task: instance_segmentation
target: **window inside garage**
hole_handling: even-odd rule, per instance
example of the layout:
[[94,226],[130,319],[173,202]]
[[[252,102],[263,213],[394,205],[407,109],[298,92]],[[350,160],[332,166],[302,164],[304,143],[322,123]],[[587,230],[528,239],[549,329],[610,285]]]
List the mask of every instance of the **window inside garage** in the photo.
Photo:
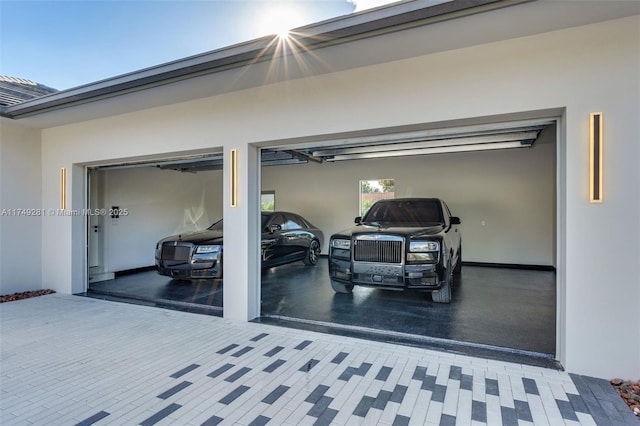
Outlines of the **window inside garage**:
[[359,195],[359,215],[363,216],[376,201],[384,199],[393,199],[395,194],[394,189],[395,184],[393,179],[375,179],[371,180],[360,180],[359,187],[360,188]]

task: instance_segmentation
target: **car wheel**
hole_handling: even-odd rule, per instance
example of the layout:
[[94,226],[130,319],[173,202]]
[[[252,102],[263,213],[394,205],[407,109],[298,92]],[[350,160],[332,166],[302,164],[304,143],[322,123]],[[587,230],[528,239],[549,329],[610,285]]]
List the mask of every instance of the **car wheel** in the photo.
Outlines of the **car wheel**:
[[449,261],[447,269],[447,274],[443,286],[439,290],[431,292],[433,302],[440,303],[450,303],[451,301],[452,290],[453,270],[452,272],[450,261]]
[[304,265],[312,266],[317,264],[321,248],[319,243],[317,240],[313,240],[311,243],[305,256],[303,259]]
[[462,263],[462,248],[460,247],[458,251],[458,261],[454,269],[453,273],[456,277],[457,276],[461,275]]
[[349,294],[352,293],[354,286],[353,284],[345,284],[338,282],[334,280],[330,280],[332,288],[333,288],[334,292],[339,293]]

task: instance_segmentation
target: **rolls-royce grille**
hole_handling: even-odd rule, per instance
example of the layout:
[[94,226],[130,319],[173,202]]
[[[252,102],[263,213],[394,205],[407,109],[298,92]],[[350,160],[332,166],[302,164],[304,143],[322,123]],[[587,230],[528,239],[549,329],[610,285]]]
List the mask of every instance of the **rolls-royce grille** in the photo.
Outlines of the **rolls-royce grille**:
[[402,241],[389,241],[367,240],[357,240],[355,245],[354,256],[354,260],[358,261],[369,262],[394,263],[400,264],[402,261]]
[[176,246],[171,244],[165,244],[162,249],[161,258],[163,260],[188,261],[190,256],[191,250],[191,246],[180,245]]

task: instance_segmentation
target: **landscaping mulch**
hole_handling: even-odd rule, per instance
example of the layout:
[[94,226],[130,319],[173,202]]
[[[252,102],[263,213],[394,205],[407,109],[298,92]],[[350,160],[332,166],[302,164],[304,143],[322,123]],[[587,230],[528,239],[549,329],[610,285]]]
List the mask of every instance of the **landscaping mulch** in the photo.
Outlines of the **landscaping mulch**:
[[16,293],[9,295],[4,295],[0,296],[0,303],[8,302],[12,301],[19,300],[55,293],[55,291],[48,289],[44,289],[46,290],[30,291]]
[[630,380],[624,380],[618,378],[610,380],[610,382],[619,393],[625,402],[639,419],[640,421],[640,380],[634,382]]

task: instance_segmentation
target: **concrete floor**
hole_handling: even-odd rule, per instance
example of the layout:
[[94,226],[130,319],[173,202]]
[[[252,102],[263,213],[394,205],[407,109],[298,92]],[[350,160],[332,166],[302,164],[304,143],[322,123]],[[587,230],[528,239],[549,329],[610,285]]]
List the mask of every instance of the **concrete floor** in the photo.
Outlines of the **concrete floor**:
[[[554,365],[556,296],[554,272],[471,266],[465,266],[455,289],[452,303],[448,305],[433,303],[428,293],[386,291],[356,286],[352,295],[335,294],[328,283],[327,258],[322,258],[316,267],[307,267],[301,262],[264,270],[262,276],[262,316],[259,322],[393,342],[432,347],[470,354],[547,366]],[[175,281],[159,275],[154,270],[119,277],[115,279],[92,284],[87,295],[94,297],[122,300],[198,313],[222,315],[222,280]]]

